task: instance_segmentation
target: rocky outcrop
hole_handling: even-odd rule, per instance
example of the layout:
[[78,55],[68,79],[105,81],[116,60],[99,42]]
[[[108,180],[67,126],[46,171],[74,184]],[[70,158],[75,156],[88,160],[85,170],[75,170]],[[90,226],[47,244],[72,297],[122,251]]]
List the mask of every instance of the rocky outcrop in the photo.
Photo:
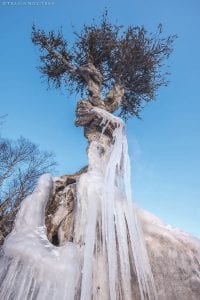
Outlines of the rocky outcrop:
[[75,208],[76,204],[76,179],[82,174],[86,172],[88,167],[86,166],[76,173],[72,175],[66,175],[56,178],[54,182],[54,188],[52,196],[46,208],[46,215],[45,222],[47,230],[47,235],[49,240],[56,246],[64,244],[67,241],[73,241],[73,216],[74,216],[73,212]]

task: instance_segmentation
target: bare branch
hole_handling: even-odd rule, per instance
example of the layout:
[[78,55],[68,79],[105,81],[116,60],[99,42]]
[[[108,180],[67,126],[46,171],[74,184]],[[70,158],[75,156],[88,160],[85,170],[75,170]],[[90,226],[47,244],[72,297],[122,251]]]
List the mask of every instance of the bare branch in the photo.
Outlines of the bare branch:
[[52,153],[39,150],[38,146],[26,139],[22,137],[15,141],[1,138],[0,141],[0,231],[3,232],[3,236],[6,236],[12,228],[13,222],[21,202],[26,196],[32,192],[36,184],[38,177],[45,173],[52,171],[52,170],[56,164]]
[[105,106],[107,111],[111,112],[112,113],[119,107],[120,107],[124,94],[124,89],[122,85],[116,84],[110,91],[107,96],[104,100]]

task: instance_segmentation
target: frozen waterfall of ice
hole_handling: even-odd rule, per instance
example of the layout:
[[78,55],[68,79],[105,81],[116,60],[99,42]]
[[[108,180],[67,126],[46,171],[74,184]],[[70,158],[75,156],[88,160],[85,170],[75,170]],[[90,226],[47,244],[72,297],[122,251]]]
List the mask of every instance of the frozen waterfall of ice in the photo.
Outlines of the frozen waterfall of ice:
[[9,300],[27,300],[34,299],[41,300],[52,299],[67,300],[80,299],[84,300],[97,299],[106,300],[137,299],[133,282],[134,274],[137,275],[140,296],[141,300],[146,299],[153,300],[157,299],[154,283],[135,208],[132,199],[130,179],[130,165],[124,124],[120,119],[100,109],[96,109],[97,113],[101,115],[106,126],[113,120],[117,125],[113,135],[113,142],[109,147],[102,135],[98,141],[92,141],[88,149],[89,167],[88,172],[81,175],[77,182],[77,206],[74,213],[74,233],[73,242],[68,242],[59,248],[48,242],[44,221],[45,207],[51,194],[53,183],[50,175],[44,175],[40,178],[38,186],[32,195],[24,200],[17,216],[14,229],[5,242],[3,249],[3,256],[0,260],[0,280],[1,286],[0,299]]
[[0,260],[0,299],[7,300],[13,299],[16,300],[26,300],[37,299],[41,300],[48,299],[74,299],[77,285],[80,274],[80,270],[79,253],[76,245],[69,243],[59,248],[52,245],[48,240],[46,234],[46,229],[44,223],[45,211],[45,207],[51,192],[52,186],[52,180],[50,175],[46,174],[39,179],[38,186],[32,195],[31,195],[24,200],[17,216],[14,229],[11,234],[7,238],[3,247],[4,256]]

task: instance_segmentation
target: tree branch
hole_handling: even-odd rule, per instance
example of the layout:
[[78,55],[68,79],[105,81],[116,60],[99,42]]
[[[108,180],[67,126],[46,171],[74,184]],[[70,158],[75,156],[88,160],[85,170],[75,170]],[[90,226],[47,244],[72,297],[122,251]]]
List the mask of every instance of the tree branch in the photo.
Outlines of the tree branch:
[[49,53],[51,55],[55,58],[59,59],[67,68],[67,71],[71,73],[75,72],[76,70],[60,53],[55,51],[56,50],[53,50],[51,46],[47,43],[46,46],[44,46]]
[[106,110],[111,113],[112,113],[118,109],[121,104],[124,94],[124,89],[120,84],[116,84],[109,92],[107,96],[104,100]]

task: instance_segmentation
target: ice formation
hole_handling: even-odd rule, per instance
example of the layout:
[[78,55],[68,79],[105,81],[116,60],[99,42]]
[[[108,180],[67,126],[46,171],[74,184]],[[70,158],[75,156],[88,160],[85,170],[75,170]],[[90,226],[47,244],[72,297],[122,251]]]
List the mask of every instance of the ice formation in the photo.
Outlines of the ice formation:
[[80,176],[76,184],[77,207],[74,213],[74,225],[73,242],[68,242],[60,247],[53,246],[47,239],[44,221],[45,207],[48,200],[51,196],[53,185],[51,175],[44,175],[40,178],[38,187],[33,194],[23,201],[17,217],[14,230],[7,239],[4,245],[0,268],[0,275],[1,285],[0,298],[5,300],[16,299],[36,299],[40,300],[51,299],[78,299],[85,300],[94,299],[111,300],[120,299],[138,299],[133,281],[134,274],[137,274],[138,288],[141,300],[146,299],[152,300],[157,299],[154,283],[135,207],[132,201],[130,178],[130,166],[127,142],[125,132],[125,127],[122,120],[100,109],[94,109],[103,117],[104,129],[112,121],[117,125],[113,133],[113,142],[108,145],[108,141],[102,135],[98,141],[92,141],[88,149],[89,167],[88,171]]
[[45,206],[51,193],[52,185],[52,180],[50,175],[47,174],[42,176],[39,180],[38,186],[34,193],[24,200],[17,216],[14,229],[5,242],[3,249],[4,255],[0,260],[0,299],[30,300],[31,299],[74,299],[77,286],[80,274],[79,252],[75,244],[69,243],[59,248],[52,245],[48,240],[46,234],[46,229],[44,223]]

